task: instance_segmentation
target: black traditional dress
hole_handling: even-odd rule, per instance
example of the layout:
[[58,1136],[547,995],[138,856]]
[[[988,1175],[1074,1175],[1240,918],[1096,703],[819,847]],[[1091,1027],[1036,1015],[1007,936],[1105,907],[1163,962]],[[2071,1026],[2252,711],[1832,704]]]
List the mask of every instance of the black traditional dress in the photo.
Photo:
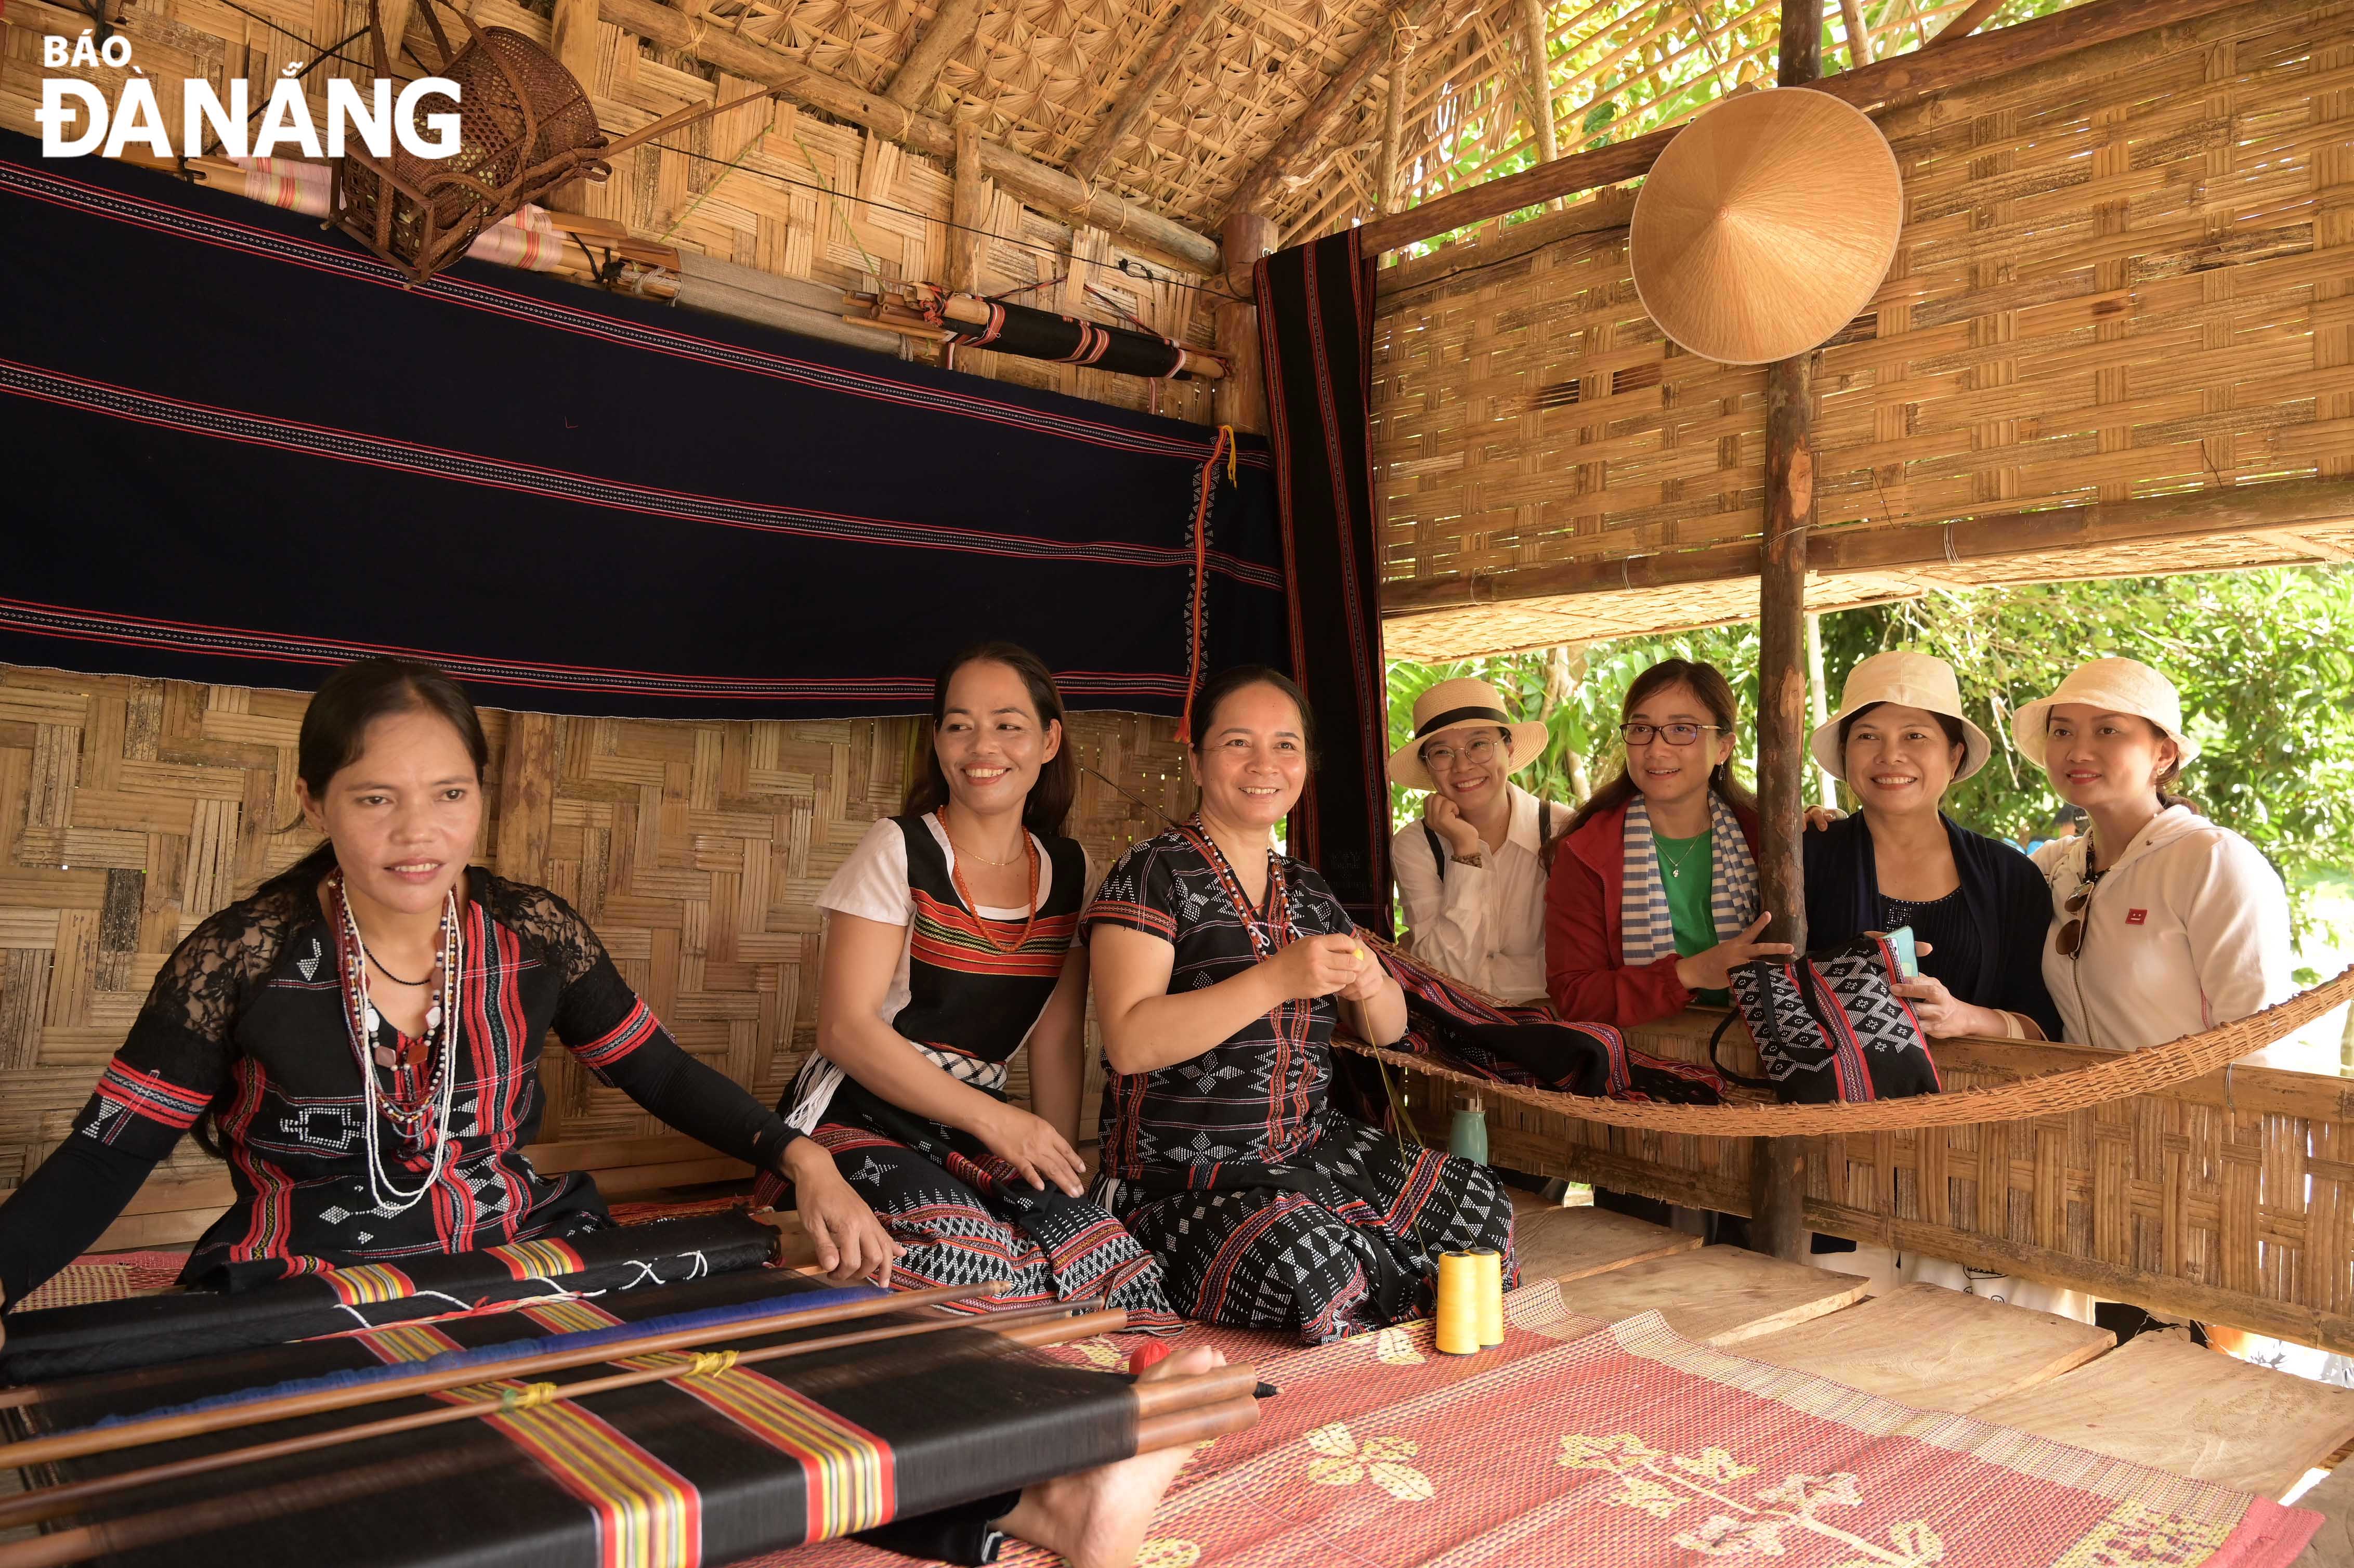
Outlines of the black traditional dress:
[[[1213,1049],[1174,1066],[1108,1079],[1101,1115],[1102,1171],[1095,1195],[1164,1262],[1171,1297],[1187,1317],[1234,1327],[1295,1329],[1310,1344],[1387,1325],[1428,1308],[1439,1254],[1485,1247],[1502,1251],[1511,1277],[1510,1200],[1487,1168],[1427,1149],[1414,1149],[1339,1113],[1327,1103],[1338,1002],[1330,998],[1285,1002]],[[1087,913],[1088,925],[1119,925],[1160,938],[1175,947],[1170,991],[1199,990],[1246,971],[1299,937],[1352,933],[1352,923],[1318,872],[1270,851],[1267,898],[1256,909],[1198,819],[1133,846],[1110,871]]]
[[[429,1124],[409,1138],[389,1125],[376,1128],[379,1171],[370,1181],[361,1064],[346,1010],[345,947],[312,882],[280,881],[205,919],[166,961],[130,1033],[58,1150],[0,1211],[0,1287],[13,1301],[91,1244],[185,1132],[210,1112],[228,1164],[236,1197],[192,1250],[182,1280],[226,1289],[336,1267],[570,1235],[610,1223],[592,1180],[581,1171],[543,1177],[524,1158],[546,1107],[537,1066],[550,1028],[585,1066],[678,1129],[766,1169],[795,1135],[739,1087],[682,1051],[623,979],[588,926],[557,895],[471,869],[457,901],[463,957],[456,1025],[437,1054],[453,1081],[445,1150],[437,1169]],[[414,1118],[422,1089],[391,1024],[379,1022],[370,1049],[402,1065],[375,1067],[377,1098]],[[419,1201],[398,1209],[376,1194],[422,1188]]]
[[[978,1139],[884,1100],[815,1052],[778,1106],[790,1123],[833,1152],[838,1169],[907,1250],[894,1266],[894,1281],[916,1288],[1007,1278],[1012,1286],[988,1308],[1098,1298],[1128,1310],[1132,1330],[1175,1327],[1156,1263],[1103,1207],[1030,1182]],[[932,817],[916,814],[877,822],[820,899],[822,907],[908,927],[901,969],[885,1002],[884,1019],[927,1059],[963,1083],[1002,1100],[1010,1060],[1033,1032],[1054,993],[1076,932],[1086,878],[1085,853],[1073,839],[1031,837],[1045,865],[1035,911],[969,908],[954,880],[951,845]],[[772,1203],[783,1198],[782,1179],[765,1176],[757,1192]]]

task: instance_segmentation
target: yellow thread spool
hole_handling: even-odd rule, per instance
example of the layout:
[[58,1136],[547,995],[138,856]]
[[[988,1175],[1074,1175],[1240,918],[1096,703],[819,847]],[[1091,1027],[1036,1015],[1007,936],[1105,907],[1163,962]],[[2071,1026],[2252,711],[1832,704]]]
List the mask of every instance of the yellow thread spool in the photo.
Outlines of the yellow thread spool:
[[1481,1248],[1469,1254],[1478,1268],[1478,1340],[1483,1349],[1502,1345],[1504,1338],[1501,1255],[1494,1249]]
[[1458,1355],[1475,1353],[1480,1347],[1479,1330],[1480,1268],[1471,1254],[1446,1253],[1438,1260],[1435,1345],[1443,1353]]

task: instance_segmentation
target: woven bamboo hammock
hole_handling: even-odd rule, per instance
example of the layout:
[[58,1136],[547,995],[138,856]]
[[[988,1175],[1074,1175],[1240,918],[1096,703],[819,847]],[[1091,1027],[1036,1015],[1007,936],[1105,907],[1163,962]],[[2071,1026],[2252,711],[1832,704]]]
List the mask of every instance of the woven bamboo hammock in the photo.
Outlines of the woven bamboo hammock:
[[2120,1054],[2115,1060],[1959,1093],[1860,1103],[1803,1105],[1697,1107],[1624,1101],[1572,1095],[1496,1081],[1421,1056],[1336,1035],[1336,1044],[1384,1062],[1476,1088],[1484,1096],[1518,1101],[1557,1114],[1620,1127],[1702,1137],[1794,1136],[1868,1133],[2013,1120],[2058,1114],[2156,1091],[2214,1072],[2295,1032],[2354,998],[2354,965],[2331,980],[2243,1020],[2149,1049]]

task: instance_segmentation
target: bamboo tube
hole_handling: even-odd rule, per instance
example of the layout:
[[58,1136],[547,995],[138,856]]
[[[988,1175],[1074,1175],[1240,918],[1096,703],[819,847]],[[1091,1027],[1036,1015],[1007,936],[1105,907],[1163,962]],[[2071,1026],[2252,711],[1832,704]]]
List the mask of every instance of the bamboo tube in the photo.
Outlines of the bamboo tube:
[[773,1314],[610,1341],[591,1348],[545,1352],[469,1367],[460,1372],[439,1371],[198,1412],[83,1430],[0,1446],[0,1467],[20,1467],[208,1433],[539,1373],[790,1328],[817,1327],[930,1305],[983,1298],[1004,1287],[1001,1280],[972,1287],[950,1287],[882,1297],[836,1307]]
[[1156,1379],[1137,1383],[1135,1391],[1140,1419],[1149,1418],[1207,1404],[1252,1396],[1258,1382],[1256,1368],[1248,1363],[1235,1363],[1191,1376]]
[[[1240,1400],[1216,1403],[1157,1416],[1139,1422],[1136,1452],[1142,1454],[1180,1446],[1186,1446],[1254,1426],[1259,1416],[1257,1399],[1246,1397]],[[0,1568],[24,1568],[7,1556],[7,1548],[0,1547]]]
[[[30,1491],[0,1500],[0,1529],[56,1517],[90,1499],[128,1489],[402,1433],[499,1414],[510,1408],[504,1401],[483,1400],[234,1449]],[[862,1330],[737,1353],[731,1366],[747,1366],[857,1345],[923,1336],[958,1328],[997,1329],[990,1314],[938,1317],[917,1323]],[[1007,1311],[1005,1327],[1045,1329],[1046,1337],[1016,1340],[1026,1345],[1087,1337],[1124,1326],[1126,1313],[1118,1309],[1071,1318],[1072,1304],[1060,1302]],[[685,1366],[636,1370],[561,1385],[554,1397],[566,1402],[631,1387],[701,1374]],[[1172,1406],[1165,1400],[1154,1408],[1187,1408],[1204,1399],[1180,1397]],[[1230,1393],[1221,1384],[1205,1397],[1224,1397]],[[1181,1387],[1204,1381],[1170,1380]]]

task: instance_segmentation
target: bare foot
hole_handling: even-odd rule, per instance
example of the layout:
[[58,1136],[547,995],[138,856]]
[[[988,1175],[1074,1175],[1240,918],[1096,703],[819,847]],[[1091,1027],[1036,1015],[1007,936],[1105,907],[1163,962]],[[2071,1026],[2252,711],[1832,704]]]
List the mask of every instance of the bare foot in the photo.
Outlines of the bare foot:
[[[1007,1533],[1062,1554],[1073,1568],[1132,1568],[1159,1501],[1192,1454],[1191,1446],[1180,1446],[1029,1487],[1013,1510],[997,1523]],[[1140,1375],[1140,1381],[1197,1375],[1225,1364],[1225,1357],[1212,1347],[1199,1346],[1175,1352]]]

